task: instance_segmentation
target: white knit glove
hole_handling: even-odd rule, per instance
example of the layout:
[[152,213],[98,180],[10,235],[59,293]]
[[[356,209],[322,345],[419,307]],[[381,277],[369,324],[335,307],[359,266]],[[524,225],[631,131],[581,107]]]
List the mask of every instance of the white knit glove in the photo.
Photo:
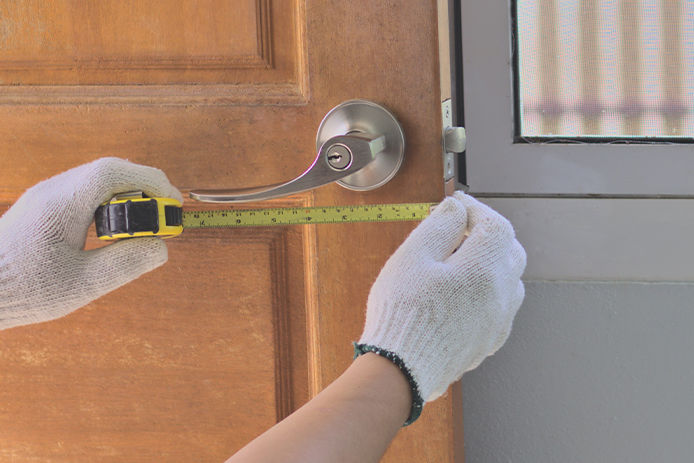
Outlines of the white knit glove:
[[461,192],[446,199],[416,228],[383,267],[369,294],[364,332],[355,347],[356,356],[371,351],[391,359],[407,375],[413,394],[413,407],[407,425],[419,416],[423,404],[441,396],[451,384],[500,348],[509,335],[513,319],[524,297],[524,287],[520,278],[526,265],[526,254],[516,238],[511,224],[494,210]]
[[119,193],[143,190],[147,195],[170,197],[182,200],[180,192],[170,184],[163,172],[157,169],[138,165],[116,158],[104,158],[70,170],[42,182],[27,190],[11,208],[0,218],[0,329],[55,319],[69,313],[166,262],[167,258],[167,247],[159,238],[140,238],[121,241],[96,250],[83,251],[87,232],[98,206]]

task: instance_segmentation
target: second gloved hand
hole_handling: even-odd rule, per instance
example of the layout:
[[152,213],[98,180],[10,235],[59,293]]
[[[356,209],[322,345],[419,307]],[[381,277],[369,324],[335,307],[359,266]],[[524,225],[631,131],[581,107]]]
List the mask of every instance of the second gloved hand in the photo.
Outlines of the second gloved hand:
[[514,317],[524,297],[524,286],[520,279],[526,264],[525,252],[515,237],[513,228],[507,220],[487,206],[460,191],[446,199],[417,227],[385,264],[369,294],[364,332],[355,347],[357,354],[372,352],[389,357],[407,373],[413,390],[413,409],[408,423],[416,419],[423,401],[432,401],[444,393],[448,386],[500,348],[508,337]]
[[121,241],[100,249],[88,251],[83,250],[88,230],[97,207],[117,194],[130,191],[142,191],[151,196],[163,196],[183,200],[180,192],[172,186],[161,170],[134,164],[118,158],[104,158],[75,168],[44,181],[27,190],[20,198],[0,219],[0,329],[54,319],[67,314],[166,262],[168,256],[166,246],[159,238],[140,238]]

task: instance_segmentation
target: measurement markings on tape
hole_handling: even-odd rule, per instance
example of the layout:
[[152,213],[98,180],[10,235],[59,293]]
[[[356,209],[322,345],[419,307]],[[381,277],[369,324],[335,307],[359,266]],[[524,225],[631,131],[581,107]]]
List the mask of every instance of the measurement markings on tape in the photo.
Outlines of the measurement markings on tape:
[[393,204],[313,207],[272,208],[245,210],[232,210],[183,211],[183,229],[201,228],[235,227],[318,224],[366,222],[411,221],[422,220],[429,214],[430,209],[438,203],[406,203],[402,204]]

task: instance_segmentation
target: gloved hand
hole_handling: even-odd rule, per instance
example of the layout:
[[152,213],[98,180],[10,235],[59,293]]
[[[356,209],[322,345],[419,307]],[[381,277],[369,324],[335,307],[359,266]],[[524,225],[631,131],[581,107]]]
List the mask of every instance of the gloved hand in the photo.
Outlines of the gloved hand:
[[182,200],[180,192],[171,185],[162,170],[138,165],[116,158],[103,158],[93,162],[77,167],[42,182],[27,190],[11,208],[0,218],[0,329],[55,319],[69,313],[166,262],[168,257],[166,245],[159,238],[140,238],[120,241],[100,249],[83,251],[87,233],[97,207],[117,194],[130,191],[144,191],[147,195],[170,197]]
[[461,192],[446,199],[414,230],[383,267],[369,294],[364,332],[355,347],[355,355],[373,352],[391,359],[407,376],[413,395],[413,405],[407,425],[418,417],[424,402],[432,401],[444,393],[450,384],[481,363],[483,359],[497,351],[504,343],[509,335],[513,319],[524,297],[524,286],[520,279],[526,264],[526,253],[516,238],[511,224],[494,210]]

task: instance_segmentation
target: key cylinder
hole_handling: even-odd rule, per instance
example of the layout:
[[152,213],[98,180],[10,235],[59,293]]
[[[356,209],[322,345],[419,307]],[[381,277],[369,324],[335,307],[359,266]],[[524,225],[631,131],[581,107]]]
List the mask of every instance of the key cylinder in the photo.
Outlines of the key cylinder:
[[344,145],[340,144],[335,144],[329,148],[326,154],[327,159],[329,166],[335,170],[343,170],[347,168],[351,164],[352,158],[352,154],[350,150]]

